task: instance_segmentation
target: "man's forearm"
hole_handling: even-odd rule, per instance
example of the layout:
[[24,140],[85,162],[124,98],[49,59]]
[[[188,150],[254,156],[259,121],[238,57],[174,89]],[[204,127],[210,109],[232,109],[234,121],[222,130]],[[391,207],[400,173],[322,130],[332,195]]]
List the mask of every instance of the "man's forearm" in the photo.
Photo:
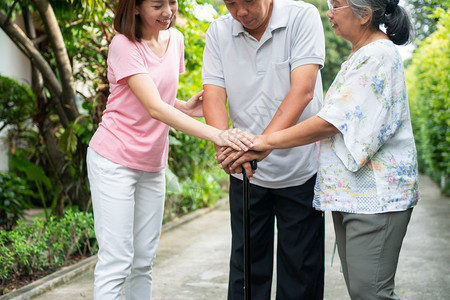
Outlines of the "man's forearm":
[[[203,102],[203,111],[206,123],[216,128],[225,130],[229,128],[228,117],[228,113],[226,107],[226,93],[224,89],[216,86],[210,85],[204,85]],[[217,145],[215,145],[217,151]]]

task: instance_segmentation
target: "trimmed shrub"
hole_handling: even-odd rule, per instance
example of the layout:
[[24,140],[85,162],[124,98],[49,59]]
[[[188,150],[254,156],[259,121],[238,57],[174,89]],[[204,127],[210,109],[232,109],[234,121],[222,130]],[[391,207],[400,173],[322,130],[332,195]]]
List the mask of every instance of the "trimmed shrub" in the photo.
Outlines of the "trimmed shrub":
[[0,291],[4,290],[3,284],[13,281],[22,276],[35,274],[40,271],[45,271],[50,272],[55,270],[64,265],[72,263],[76,257],[84,257],[92,255],[96,253],[98,248],[94,232],[94,223],[92,213],[86,213],[73,210],[68,210],[60,220],[52,217],[48,223],[39,218],[34,219],[31,224],[27,223],[23,220],[19,220],[17,226],[11,231],[0,230],[0,281],[2,284]]
[[439,184],[446,194],[450,194],[450,182],[449,178],[450,170],[450,114],[449,99],[450,89],[449,85],[450,63],[450,49],[449,45],[450,35],[450,11],[438,10],[439,20],[438,29],[419,44],[418,48],[414,51],[411,63],[406,70],[406,75],[412,120],[418,151],[419,167],[421,171],[428,175]]

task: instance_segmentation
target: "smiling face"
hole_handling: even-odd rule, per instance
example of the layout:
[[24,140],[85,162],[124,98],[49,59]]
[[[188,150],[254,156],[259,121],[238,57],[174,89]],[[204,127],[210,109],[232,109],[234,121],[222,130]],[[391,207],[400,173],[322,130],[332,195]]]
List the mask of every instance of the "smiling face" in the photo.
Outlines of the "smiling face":
[[136,14],[140,16],[143,28],[142,27],[142,31],[147,33],[158,32],[158,31],[168,29],[173,21],[178,7],[176,0],[144,0],[140,5],[136,7]]
[[336,35],[340,36],[345,39],[351,42],[356,39],[360,35],[363,24],[361,18],[353,12],[346,0],[330,0],[329,3],[330,8],[327,12],[327,16]]
[[251,35],[258,34],[256,35],[263,34],[269,23],[272,11],[272,0],[224,0],[224,3],[232,16],[236,20],[241,23],[248,33],[249,32]]

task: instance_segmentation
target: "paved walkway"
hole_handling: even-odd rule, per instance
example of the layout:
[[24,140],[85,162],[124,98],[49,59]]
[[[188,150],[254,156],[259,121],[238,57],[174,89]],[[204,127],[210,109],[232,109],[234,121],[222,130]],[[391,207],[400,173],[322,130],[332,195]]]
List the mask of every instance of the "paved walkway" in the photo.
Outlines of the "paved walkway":
[[[195,218],[191,221],[169,230],[165,226],[154,267],[153,299],[188,300],[215,300],[226,299],[230,239],[229,218],[227,203],[224,199],[212,210]],[[396,292],[403,300],[439,299],[450,300],[450,199],[442,196],[435,185],[426,177],[421,176],[420,183],[422,201],[414,210],[402,250],[396,278]],[[93,274],[92,269],[94,259],[88,269],[68,282],[38,296],[27,297],[23,295],[12,299],[59,300],[63,299],[78,300],[92,299]],[[325,299],[334,300],[349,299],[340,269],[337,253],[331,267],[331,259],[334,242],[334,234],[330,214],[326,213],[326,260]]]

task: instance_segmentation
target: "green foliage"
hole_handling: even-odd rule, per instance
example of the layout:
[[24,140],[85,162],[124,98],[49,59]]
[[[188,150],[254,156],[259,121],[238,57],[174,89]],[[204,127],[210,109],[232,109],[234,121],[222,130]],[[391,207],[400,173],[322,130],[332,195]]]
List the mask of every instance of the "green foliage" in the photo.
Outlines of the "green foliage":
[[2,122],[0,129],[1,130],[8,125],[13,125],[22,130],[24,121],[31,119],[34,115],[36,107],[35,106],[35,97],[29,86],[18,83],[17,81],[0,75],[0,119]]
[[194,94],[198,92],[202,89],[202,81],[201,74],[203,51],[205,44],[205,35],[206,31],[209,26],[208,22],[203,21],[196,19],[192,12],[192,7],[188,6],[182,9],[185,10],[189,10],[188,14],[183,15],[184,23],[177,27],[184,35],[185,55],[185,64],[187,72],[186,72],[180,76],[179,88],[178,95],[179,99],[189,99]]
[[16,223],[18,219],[24,217],[24,210],[31,207],[30,198],[32,192],[27,184],[27,181],[10,172],[4,172],[0,174],[0,228],[10,230]]
[[12,157],[10,161],[12,168],[21,172],[26,175],[26,180],[34,184],[38,191],[39,198],[45,214],[46,220],[49,220],[49,217],[47,209],[47,198],[52,197],[51,206],[51,215],[56,215],[55,210],[56,202],[60,189],[59,183],[56,187],[52,187],[51,180],[46,174],[43,168],[33,163],[16,156]]
[[[74,79],[77,83],[77,97],[81,106],[80,110],[85,114],[82,120],[75,120],[76,126],[90,126],[86,132],[80,132],[79,128],[75,132],[82,140],[83,145],[87,145],[101,119],[101,115],[105,107],[109,91],[109,84],[107,78],[107,63],[108,47],[114,34],[113,23],[113,17],[114,1],[97,1],[102,5],[87,6],[81,3],[75,4],[78,7],[82,7],[84,13],[81,18],[72,12],[72,7],[66,5],[58,15],[61,26],[61,30],[69,56],[76,62],[74,65]],[[92,2],[87,0],[73,2]]]
[[219,199],[225,196],[225,193],[222,188],[221,183],[228,180],[227,178],[222,170],[217,167],[214,169],[207,169],[192,173],[192,176],[182,181],[180,190],[176,192],[168,190],[165,206],[165,210],[163,222],[166,222],[179,216],[190,212],[200,208],[211,206]]
[[[44,25],[43,16],[37,13],[35,6],[37,2],[6,0],[0,5],[1,13],[13,19],[20,14],[25,16],[24,23],[29,25],[26,34],[36,41],[35,51],[42,55],[54,73],[45,72],[33,75],[42,75],[44,86],[37,76],[32,76],[33,89],[37,95],[22,96],[24,91],[10,92],[1,86],[1,92],[8,92],[7,101],[2,101],[1,111],[9,114],[0,118],[4,123],[21,122],[24,126],[8,127],[8,135],[11,154],[29,161],[43,169],[52,182],[62,186],[52,192],[46,201],[50,202],[56,198],[58,210],[51,210],[62,214],[64,205],[75,204],[86,208],[88,197],[88,188],[85,169],[85,160],[87,144],[98,122],[100,112],[104,105],[104,101],[97,105],[92,104],[97,99],[106,99],[105,92],[108,88],[102,80],[106,78],[106,58],[107,38],[112,34],[102,34],[111,30],[111,10],[105,9],[114,1],[78,0],[49,1],[57,19],[57,24]],[[68,58],[73,64],[73,76],[79,87],[78,97],[80,108],[89,107],[88,115],[77,119],[78,112],[76,107],[71,107],[70,114],[63,113],[69,106],[61,104],[60,99],[70,99],[74,96],[72,78],[60,75],[66,68],[61,68],[61,60],[58,65],[55,54],[49,44],[50,28],[60,28],[65,44],[56,46],[67,49]],[[59,81],[69,78],[66,82],[61,82],[62,94],[50,91],[46,85],[53,76]],[[85,98],[83,94],[87,90],[92,86],[94,97]],[[12,109],[4,108],[8,103],[14,103],[16,112]],[[34,31],[33,26],[37,26],[37,36],[31,36]],[[34,21],[26,18],[33,13]],[[83,85],[87,81],[91,81],[92,85]],[[42,194],[37,182],[41,200]],[[10,37],[17,43],[18,38]],[[23,101],[15,100],[20,96]],[[60,151],[56,148],[59,141]],[[57,35],[59,31],[52,32]],[[53,197],[56,192],[60,194]],[[26,55],[30,51],[24,51]],[[30,59],[32,63],[36,60]]]
[[436,31],[420,43],[418,48],[414,51],[411,63],[406,70],[406,74],[413,126],[417,144],[420,168],[424,172],[439,183],[446,193],[450,193],[450,119],[449,95],[450,53],[449,41],[450,37],[450,11],[438,10],[439,22]]
[[176,131],[172,131],[169,139],[170,145],[169,161],[168,162],[170,169],[182,180],[184,180],[191,177],[193,173],[197,173],[203,170],[208,170],[215,167],[215,161],[214,156],[215,152],[214,148],[210,142]]
[[407,10],[411,11],[412,18],[414,19],[414,23],[416,35],[416,38],[420,41],[424,39],[432,33],[437,29],[437,24],[439,20],[439,16],[434,14],[434,11],[439,8],[446,10],[450,7],[449,1],[445,0],[408,0],[406,6]]
[[61,129],[61,134],[59,137],[58,146],[61,151],[66,155],[69,161],[73,159],[73,154],[76,153],[77,147],[80,145],[77,143],[81,142],[83,145],[87,146],[95,131],[93,122],[85,121],[86,115],[80,115],[74,122],[70,123],[66,129]]
[[72,210],[68,210],[61,219],[57,220],[52,217],[50,221],[46,222],[38,218],[34,219],[31,225],[20,220],[16,228],[10,231],[0,230],[0,280],[12,280],[23,275],[36,273],[38,271],[52,271],[64,265],[70,264],[73,260],[74,256],[82,257],[95,254],[98,250],[94,232],[93,217],[91,213],[83,213]]
[[[60,16],[63,15],[67,15],[70,17],[74,13],[67,9],[69,7],[77,13],[81,17],[85,19],[91,17],[96,17],[96,12],[100,10],[104,10],[106,5],[107,5],[108,1],[100,0],[49,0],[50,3],[56,14]],[[70,3],[70,6],[66,5]]]
[[[211,170],[207,170],[205,169],[195,173],[192,177],[184,181],[182,185],[183,189],[183,195],[186,202],[187,209],[192,210],[203,207],[213,205],[223,194],[220,184],[217,184],[220,182],[221,174],[224,174],[223,171],[218,168],[214,172]],[[191,203],[191,206],[189,207],[188,203]]]
[[[9,143],[13,145],[10,151],[9,167],[11,171],[16,172],[22,179],[27,181],[27,185],[33,190],[33,194],[30,198],[33,205],[43,206],[45,204],[51,204],[58,195],[59,190],[58,185],[58,180],[52,176],[51,167],[47,158],[45,148],[38,132],[32,128],[28,128],[17,132],[13,130],[8,133],[13,136]],[[56,189],[52,184],[57,186]]]
[[[37,131],[30,121],[40,116],[35,116],[36,112],[36,98],[29,86],[21,84],[10,78],[0,76],[0,119],[5,125],[10,125],[9,132],[10,139],[9,143],[14,145],[11,154],[10,167],[19,174],[23,174],[31,189],[37,188],[39,197],[45,208],[47,193],[44,193],[44,187],[51,191],[51,185],[50,180],[45,173],[43,169],[46,165],[45,154],[43,156],[42,148],[37,146],[41,140]],[[33,162],[28,161],[36,156],[41,157]]]
[[77,103],[82,114],[78,117],[65,128],[59,127],[57,133],[59,150],[63,153],[66,160],[65,168],[75,180],[70,187],[62,187],[66,190],[72,188],[77,195],[89,194],[89,187],[86,175],[86,150],[91,139],[101,120],[102,112],[104,111],[109,93],[109,84],[107,78],[107,63],[108,47],[114,34],[113,25],[113,12],[115,1],[83,0],[68,0],[67,3],[59,3],[59,6],[54,7],[68,54],[74,62],[73,74],[77,89]]

